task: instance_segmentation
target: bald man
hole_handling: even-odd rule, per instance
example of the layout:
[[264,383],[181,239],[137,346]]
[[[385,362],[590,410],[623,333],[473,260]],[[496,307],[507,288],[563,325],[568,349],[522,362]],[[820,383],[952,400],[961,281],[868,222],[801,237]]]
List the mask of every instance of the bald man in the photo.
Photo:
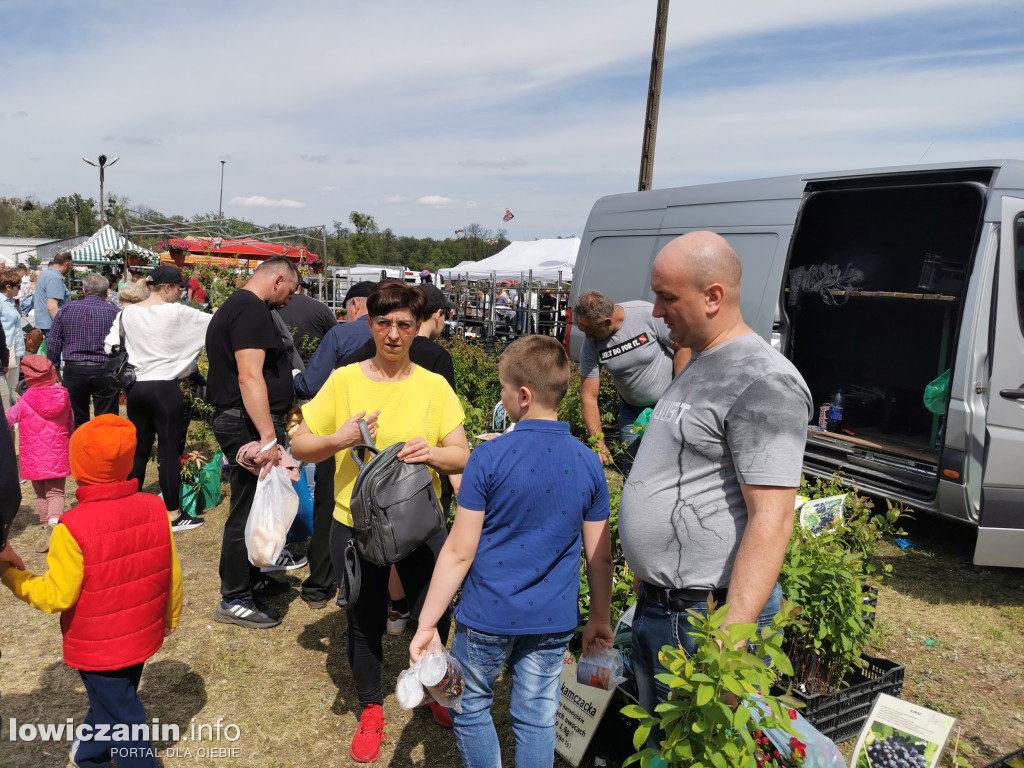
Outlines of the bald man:
[[794,499],[800,479],[807,425],[813,414],[812,398],[797,368],[743,322],[740,310],[741,268],[739,258],[725,239],[711,232],[694,232],[673,240],[659,254],[652,267],[651,286],[655,295],[654,316],[664,318],[672,340],[693,353],[687,366],[662,395],[654,411],[622,495],[619,531],[626,560],[641,582],[633,635],[632,657],[642,705],[650,712],[667,697],[668,687],[653,678],[660,670],[658,650],[679,640],[689,654],[696,650],[685,610],[705,611],[709,591],[717,603],[730,603],[725,623],[768,623],[779,608],[781,594],[777,580],[793,524]]

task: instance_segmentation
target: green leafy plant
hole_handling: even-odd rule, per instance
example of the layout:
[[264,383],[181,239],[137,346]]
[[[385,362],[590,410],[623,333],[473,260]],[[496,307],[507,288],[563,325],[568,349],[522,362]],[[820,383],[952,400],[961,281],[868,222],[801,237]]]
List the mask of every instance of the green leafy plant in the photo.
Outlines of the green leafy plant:
[[212,307],[219,307],[227,297],[234,293],[238,288],[237,278],[239,273],[237,268],[224,262],[216,263],[212,262],[184,268],[183,272],[186,282],[195,277],[206,290],[208,302]]
[[800,495],[815,499],[847,493],[842,524],[816,532],[795,525],[779,579],[785,598],[802,607],[801,621],[792,634],[788,651],[794,666],[792,685],[803,692],[810,694],[832,691],[842,686],[850,670],[863,665],[862,654],[876,636],[873,614],[875,610],[869,599],[877,590],[883,578],[891,574],[891,566],[881,563],[877,551],[885,537],[904,533],[898,526],[899,517],[908,514],[904,507],[887,502],[886,513],[875,513],[872,501],[843,487],[840,478],[833,477],[827,480],[802,481]]
[[[322,339],[319,337],[313,336],[303,332],[302,335],[298,337],[297,352],[304,361],[309,359],[314,354]],[[287,326],[289,332],[294,339],[299,330],[298,326],[288,325]]]
[[182,485],[187,486],[196,484],[201,470],[209,460],[209,457],[198,451],[191,451],[184,454],[179,458],[180,464],[180,477]]
[[[623,766],[639,763],[642,768],[653,765],[659,756],[666,765],[699,768],[756,768],[766,764],[764,743],[758,739],[758,731],[769,728],[780,728],[796,737],[789,710],[800,705],[786,696],[778,697],[766,694],[780,674],[792,674],[792,668],[783,649],[783,631],[794,624],[800,609],[786,600],[771,624],[759,630],[755,624],[732,624],[727,633],[722,627],[729,607],[709,603],[707,616],[690,610],[691,634],[696,636],[697,650],[691,657],[680,647],[664,646],[658,659],[667,670],[656,677],[670,688],[668,700],[657,705],[653,716],[637,704],[622,708],[623,715],[640,720],[632,745],[639,751],[624,762]],[[642,747],[654,727],[662,729],[663,737],[658,748]],[[803,745],[793,741],[795,760],[798,764]],[[747,642],[755,643],[757,656],[747,650]]]

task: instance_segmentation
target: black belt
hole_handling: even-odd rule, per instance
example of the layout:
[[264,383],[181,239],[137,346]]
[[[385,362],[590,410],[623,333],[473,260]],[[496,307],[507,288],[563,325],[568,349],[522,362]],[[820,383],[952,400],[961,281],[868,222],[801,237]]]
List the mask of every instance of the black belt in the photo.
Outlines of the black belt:
[[99,367],[104,365],[104,362],[90,361],[64,361],[64,366],[78,366]]
[[709,593],[716,603],[720,605],[725,602],[728,592],[728,587],[712,588],[687,588],[671,589],[655,586],[642,581],[642,591],[650,599],[674,612],[681,612],[687,610],[696,604],[707,602]]
[[[228,408],[222,408],[218,407],[215,412],[215,417],[222,415],[226,415],[230,417],[245,419],[251,421],[248,415],[243,408],[238,407]],[[288,416],[288,412],[277,414],[271,413],[272,420],[276,423],[283,423]]]

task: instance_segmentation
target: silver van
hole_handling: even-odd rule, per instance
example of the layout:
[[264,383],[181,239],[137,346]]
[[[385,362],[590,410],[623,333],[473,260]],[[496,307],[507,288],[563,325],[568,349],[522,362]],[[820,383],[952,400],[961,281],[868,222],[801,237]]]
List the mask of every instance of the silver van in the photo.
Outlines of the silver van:
[[[1024,568],[1024,162],[1010,160],[813,174],[620,194],[599,199],[589,216],[576,264],[570,306],[582,291],[597,289],[617,302],[653,298],[648,279],[653,258],[672,238],[693,230],[712,230],[727,238],[743,262],[742,312],[746,322],[766,339],[772,339],[802,373],[818,405],[828,402],[842,388],[845,401],[842,431],[820,431],[810,424],[804,469],[812,476],[829,476],[840,470],[848,482],[868,493],[904,501],[909,507],[978,526],[974,563]],[[945,413],[937,416],[923,405],[924,389],[948,369],[950,373]],[[582,336],[574,330],[568,339],[577,360]]]

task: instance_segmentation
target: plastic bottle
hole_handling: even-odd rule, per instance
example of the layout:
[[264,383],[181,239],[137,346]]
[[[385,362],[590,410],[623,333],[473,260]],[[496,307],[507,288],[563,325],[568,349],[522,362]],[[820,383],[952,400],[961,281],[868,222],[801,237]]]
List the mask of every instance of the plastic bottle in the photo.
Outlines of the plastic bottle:
[[830,424],[829,431],[840,431],[842,424],[844,405],[844,397],[841,387],[836,393],[832,399],[830,408],[829,419]]

